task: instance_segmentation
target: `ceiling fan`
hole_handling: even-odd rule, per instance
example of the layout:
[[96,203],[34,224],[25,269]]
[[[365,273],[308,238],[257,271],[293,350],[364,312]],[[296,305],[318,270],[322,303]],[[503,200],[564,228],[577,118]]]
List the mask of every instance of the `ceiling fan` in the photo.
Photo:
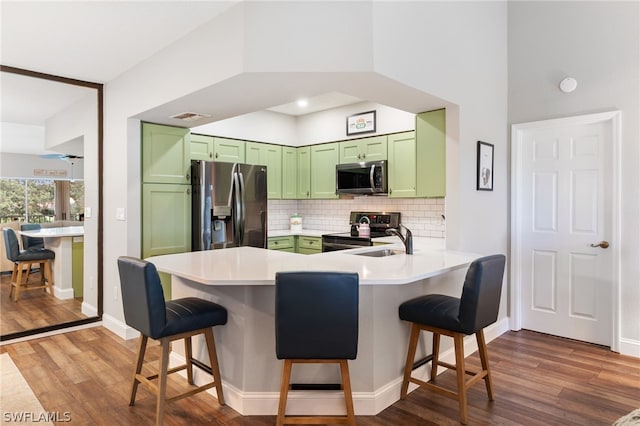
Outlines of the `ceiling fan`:
[[70,160],[82,159],[85,157],[71,154],[44,154],[40,156],[42,157],[41,158],[49,159],[53,159]]

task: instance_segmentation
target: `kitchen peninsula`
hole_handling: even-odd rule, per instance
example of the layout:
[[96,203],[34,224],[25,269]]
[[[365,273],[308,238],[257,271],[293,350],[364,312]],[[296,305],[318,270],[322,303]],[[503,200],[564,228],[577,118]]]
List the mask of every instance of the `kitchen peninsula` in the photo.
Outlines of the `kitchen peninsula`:
[[[158,256],[147,259],[155,264],[158,270],[172,275],[172,298],[194,296],[214,301],[226,307],[229,313],[228,323],[215,330],[226,402],[243,415],[276,414],[282,365],[275,355],[274,314],[275,272],[301,270],[358,272],[360,279],[359,343],[357,359],[350,361],[351,378],[356,414],[363,415],[375,414],[399,399],[399,390],[408,341],[408,326],[398,319],[397,309],[400,303],[423,294],[436,292],[459,296],[466,267],[477,255],[444,250],[442,239],[416,238],[414,242],[414,256],[401,253],[403,247],[395,237],[387,237],[385,248],[395,249],[400,253],[384,257],[369,257],[361,253],[383,250],[380,246],[307,255],[249,247],[243,247]],[[339,391],[305,391],[300,399],[294,391],[289,405],[291,412],[303,411],[307,413],[341,411],[343,406]],[[300,365],[294,369],[292,383],[339,383],[339,371],[331,365]],[[207,359],[202,342],[195,342],[194,358]],[[175,347],[173,357],[180,357],[179,348]]]

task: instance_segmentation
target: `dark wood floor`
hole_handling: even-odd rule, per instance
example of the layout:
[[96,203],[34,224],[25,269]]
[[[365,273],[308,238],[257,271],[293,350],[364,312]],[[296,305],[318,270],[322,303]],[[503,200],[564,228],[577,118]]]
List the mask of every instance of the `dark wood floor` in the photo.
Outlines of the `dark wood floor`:
[[[1,274],[0,278],[0,335],[4,335],[49,326],[55,324],[64,323],[87,318],[81,311],[82,298],[61,300],[53,297],[41,290],[21,291],[17,303],[9,296],[10,292],[11,274]],[[40,272],[36,270],[30,277],[30,282],[38,282],[40,278]]]
[[[483,383],[476,384],[469,392],[469,425],[611,425],[616,419],[640,406],[640,359],[618,355],[602,347],[527,331],[506,333],[488,345],[496,397],[494,402],[488,402]],[[123,340],[100,326],[59,335],[2,346],[0,352],[8,352],[47,411],[70,412],[72,425],[151,425],[154,421],[155,400],[145,388],[139,390],[137,404],[133,407],[128,407],[128,395],[136,342]],[[457,401],[420,389],[375,416],[356,416],[359,426],[390,425],[459,425]],[[275,424],[275,416],[241,416],[229,407],[220,407],[212,396],[205,393],[169,404],[166,411],[165,425],[190,425],[213,424],[247,426]],[[438,376],[439,382],[453,385],[456,381],[451,371]],[[156,366],[160,348],[153,343],[149,360]],[[476,353],[467,358],[469,367],[480,366]],[[170,391],[179,390],[179,378],[170,380]]]

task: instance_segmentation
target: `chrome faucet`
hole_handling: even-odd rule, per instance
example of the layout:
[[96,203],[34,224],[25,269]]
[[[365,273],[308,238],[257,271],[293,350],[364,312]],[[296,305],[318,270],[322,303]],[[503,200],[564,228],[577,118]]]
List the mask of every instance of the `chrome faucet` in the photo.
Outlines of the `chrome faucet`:
[[399,224],[399,229],[405,229],[405,237],[399,230],[395,229],[387,229],[386,234],[390,235],[394,235],[400,238],[405,246],[405,254],[413,254],[413,246],[412,233],[408,228],[401,224]]

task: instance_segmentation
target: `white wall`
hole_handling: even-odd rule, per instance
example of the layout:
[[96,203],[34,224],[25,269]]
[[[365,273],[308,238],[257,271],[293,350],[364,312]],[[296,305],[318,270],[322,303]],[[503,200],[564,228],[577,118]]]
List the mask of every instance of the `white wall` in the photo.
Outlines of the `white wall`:
[[[105,196],[104,269],[105,291],[104,304],[106,325],[122,323],[123,317],[118,291],[117,257],[124,254],[140,255],[140,198],[129,196],[129,191],[139,195],[140,169],[139,157],[131,152],[139,149],[139,141],[130,118],[206,87],[218,86],[228,89],[234,73],[244,73],[242,80],[263,80],[262,89],[277,93],[279,87],[271,87],[268,82],[308,73],[319,74],[338,87],[326,87],[396,108],[401,102],[395,95],[395,89],[410,88],[448,100],[443,106],[451,107],[452,116],[447,118],[453,137],[448,141],[460,155],[447,156],[447,170],[461,170],[458,175],[448,172],[447,227],[459,231],[454,248],[483,253],[507,252],[506,32],[506,4],[502,2],[347,2],[257,2],[240,4],[183,39],[146,60],[105,87]],[[476,140],[492,142],[496,145],[495,192],[475,192]],[[221,92],[228,97],[209,98],[219,106],[231,105],[240,110],[244,91]],[[127,222],[115,221],[114,214],[117,207],[127,207]],[[506,306],[503,302],[500,317],[506,316]],[[401,108],[407,111],[418,112],[411,108]]]
[[[605,2],[509,2],[509,124],[620,109],[622,114],[622,171],[621,206],[623,235],[620,247],[622,258],[621,283],[622,287],[620,337],[623,343],[635,348],[634,353],[640,353],[640,272],[637,267],[640,256],[640,169],[639,165],[640,156],[640,2]],[[578,86],[574,93],[566,94],[557,89],[559,82],[566,76],[577,78]]]
[[[0,177],[5,178],[11,178],[44,179],[48,178],[66,180],[70,179],[71,175],[71,164],[67,161],[59,159],[49,159],[43,158],[37,155],[8,153],[3,153],[0,157]],[[36,169],[48,170],[54,172],[60,171],[67,174],[64,176],[53,176],[49,177],[45,176],[38,176],[33,173]],[[77,179],[83,179],[83,160],[79,160],[74,166],[73,176]]]

